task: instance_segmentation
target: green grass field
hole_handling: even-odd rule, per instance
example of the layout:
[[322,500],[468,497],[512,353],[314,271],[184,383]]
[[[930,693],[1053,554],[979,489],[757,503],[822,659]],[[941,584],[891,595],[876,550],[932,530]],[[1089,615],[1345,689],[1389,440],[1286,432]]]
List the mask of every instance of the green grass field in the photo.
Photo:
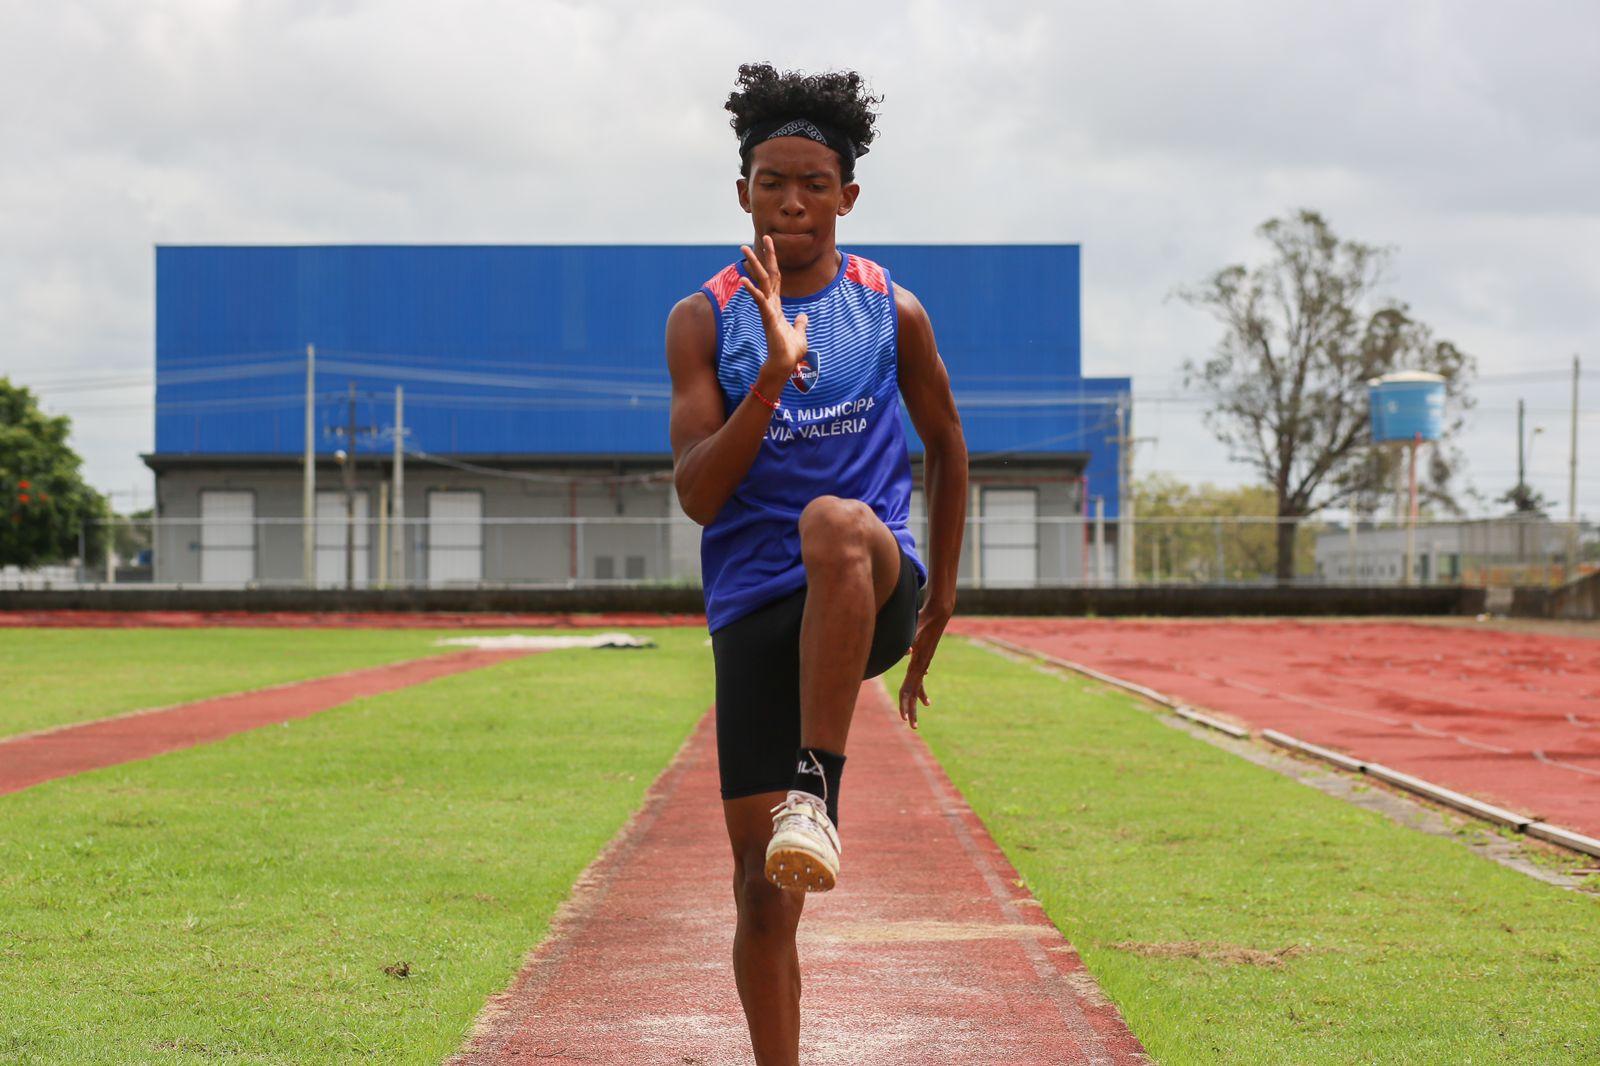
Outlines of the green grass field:
[[[213,744],[54,782],[0,798],[0,1061],[30,1063],[305,1063],[349,1061],[434,1064],[455,1050],[487,997],[505,986],[580,872],[623,822],[713,698],[704,630],[656,631],[659,649],[638,652],[556,651],[437,681]],[[276,651],[306,673],[334,633],[274,633]],[[217,651],[262,648],[229,633],[161,633],[147,652],[225,637]],[[58,662],[63,685],[92,668],[101,645],[89,642]],[[247,675],[234,663],[219,663],[211,688]],[[384,968],[404,962],[410,976],[390,977]],[[369,655],[391,654],[374,640]]]
[[0,737],[136,710],[161,706],[446,652],[434,643],[442,636],[462,636],[459,631],[327,629],[316,630],[222,628],[216,629],[6,629],[0,638]]
[[[487,997],[505,986],[580,872],[623,822],[713,697],[703,629],[653,630],[650,652],[552,652],[422,685],[197,748],[49,783],[0,799],[0,1061],[28,1063],[437,1062],[455,1050]],[[1168,727],[1125,694],[1049,675],[950,638],[940,650],[923,731],[946,768],[1153,1055],[1162,1063],[1600,1062],[1600,898],[1550,887],[1264,770]],[[7,723],[102,714],[431,652],[434,633],[226,631],[8,633],[5,669],[25,672],[34,707],[7,700]],[[181,679],[158,665],[185,661]]]
[[[1471,854],[1450,840],[1421,835],[1233,756],[1167,726],[1123,693],[1041,672],[952,638],[941,646],[923,731],[945,768],[1155,1058],[1164,1063],[1600,1063],[1600,898],[1545,885]],[[884,681],[897,690],[900,668]]]

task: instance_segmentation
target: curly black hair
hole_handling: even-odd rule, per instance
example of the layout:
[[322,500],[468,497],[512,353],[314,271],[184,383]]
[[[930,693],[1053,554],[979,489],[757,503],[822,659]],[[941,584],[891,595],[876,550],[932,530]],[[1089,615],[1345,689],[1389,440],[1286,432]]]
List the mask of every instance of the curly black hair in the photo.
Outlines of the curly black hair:
[[[740,139],[754,124],[771,119],[801,118],[834,128],[852,140],[858,154],[864,154],[876,136],[875,124],[878,114],[873,109],[883,98],[869,93],[863,76],[854,71],[808,74],[796,71],[779,71],[771,63],[745,63],[738,68],[737,86],[723,105],[733,116],[729,123]],[[850,183],[855,176],[852,171],[840,174],[843,182]],[[744,158],[741,172],[748,176],[749,157]]]

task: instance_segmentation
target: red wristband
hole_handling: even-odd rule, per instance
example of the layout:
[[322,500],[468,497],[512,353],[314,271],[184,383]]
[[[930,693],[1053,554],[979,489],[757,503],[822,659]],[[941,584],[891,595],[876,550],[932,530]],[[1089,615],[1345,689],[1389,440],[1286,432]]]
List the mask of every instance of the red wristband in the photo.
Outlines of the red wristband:
[[750,388],[750,393],[760,401],[774,411],[778,410],[780,406],[779,402],[769,399],[758,391],[754,384]]

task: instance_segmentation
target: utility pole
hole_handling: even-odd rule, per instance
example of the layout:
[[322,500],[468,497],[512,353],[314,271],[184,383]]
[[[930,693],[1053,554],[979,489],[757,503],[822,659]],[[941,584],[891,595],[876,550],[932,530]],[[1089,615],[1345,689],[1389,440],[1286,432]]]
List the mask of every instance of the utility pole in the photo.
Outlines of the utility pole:
[[405,587],[406,581],[404,451],[404,401],[403,386],[396,385],[394,402],[393,451],[392,541],[394,556],[391,572],[394,582],[401,587]]
[[1574,354],[1572,361],[1569,462],[1569,494],[1568,521],[1575,526],[1577,519],[1577,488],[1580,361],[1579,355]]
[[1118,459],[1118,483],[1119,499],[1117,553],[1117,584],[1130,584],[1134,577],[1134,564],[1131,547],[1133,543],[1133,505],[1129,491],[1130,476],[1129,472],[1131,445],[1128,431],[1131,415],[1124,400],[1119,398],[1116,408]]
[[306,348],[306,374],[304,420],[303,522],[303,581],[309,588],[315,584],[315,417],[315,344],[308,344]]
[[1517,487],[1519,491],[1525,484],[1525,402],[1519,398],[1517,405]]
[[1569,476],[1568,529],[1568,580],[1577,577],[1578,555],[1578,537],[1577,514],[1579,394],[1580,370],[1580,357],[1575,353],[1572,358],[1571,408],[1570,417]]
[[[361,426],[357,424],[357,396],[355,383],[351,381],[348,386],[348,407],[347,424],[337,432],[344,438],[344,447],[341,451],[342,480],[345,499],[345,588],[354,588],[355,582],[354,534],[356,517],[354,504],[356,489],[357,472],[356,465],[358,436],[363,433],[372,434],[379,430],[376,426]],[[368,567],[370,573],[371,562],[369,557]]]

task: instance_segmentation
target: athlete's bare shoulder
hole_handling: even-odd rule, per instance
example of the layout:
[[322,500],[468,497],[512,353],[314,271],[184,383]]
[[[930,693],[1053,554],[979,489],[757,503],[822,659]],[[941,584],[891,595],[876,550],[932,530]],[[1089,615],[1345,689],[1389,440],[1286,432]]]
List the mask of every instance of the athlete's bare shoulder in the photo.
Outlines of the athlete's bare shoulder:
[[903,378],[928,373],[938,361],[938,353],[930,317],[918,298],[908,289],[895,282],[894,291],[899,339],[899,369]]
[[927,311],[913,292],[897,282],[893,282],[893,287],[898,320],[902,329],[909,323],[927,322],[928,318]]
[[702,348],[707,352],[714,350],[714,344],[716,323],[711,304],[703,292],[696,292],[686,296],[677,302],[669,313],[666,326],[669,361],[675,346],[680,346],[686,342],[690,348]]
[[679,301],[669,314],[666,327],[666,355],[671,384],[669,435],[675,460],[695,444],[716,431],[724,421],[723,397],[715,374],[716,326],[711,306],[703,293],[695,293]]

